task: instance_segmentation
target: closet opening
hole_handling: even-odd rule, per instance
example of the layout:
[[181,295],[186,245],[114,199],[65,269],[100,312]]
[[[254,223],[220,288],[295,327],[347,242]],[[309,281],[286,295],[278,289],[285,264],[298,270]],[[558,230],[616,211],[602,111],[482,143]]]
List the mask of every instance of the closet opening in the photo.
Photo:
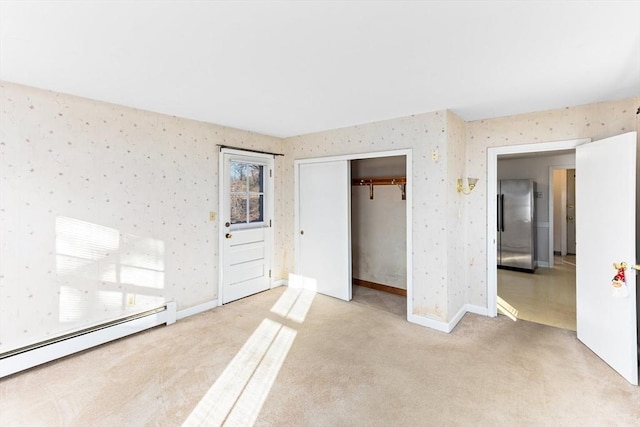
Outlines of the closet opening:
[[352,301],[401,316],[406,318],[407,308],[407,244],[406,155],[351,160],[351,228],[352,272]]

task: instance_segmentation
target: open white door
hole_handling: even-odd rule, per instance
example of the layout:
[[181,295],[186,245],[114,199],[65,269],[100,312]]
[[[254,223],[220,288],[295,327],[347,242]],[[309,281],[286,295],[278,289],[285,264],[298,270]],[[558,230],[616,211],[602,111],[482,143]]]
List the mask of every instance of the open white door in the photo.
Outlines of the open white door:
[[576,150],[576,204],[580,210],[580,216],[576,217],[577,253],[576,284],[577,337],[595,353],[632,384],[638,385],[637,327],[636,320],[636,279],[634,270],[626,270],[626,283],[629,294],[625,297],[615,296],[611,280],[616,274],[613,263],[626,262],[631,268],[636,262],[635,224],[636,206],[636,133],[632,132],[578,146]]
[[350,191],[350,169],[348,160],[340,161],[308,162],[297,163],[297,192],[298,204],[297,227],[297,277],[301,286],[312,289],[320,293],[348,301],[351,299]]

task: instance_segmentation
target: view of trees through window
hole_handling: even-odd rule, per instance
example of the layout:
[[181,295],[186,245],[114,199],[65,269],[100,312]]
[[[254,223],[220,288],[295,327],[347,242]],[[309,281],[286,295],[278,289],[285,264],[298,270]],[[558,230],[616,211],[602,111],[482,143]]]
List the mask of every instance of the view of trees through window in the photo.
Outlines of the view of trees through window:
[[232,224],[247,224],[264,221],[264,166],[258,164],[230,161],[230,218]]

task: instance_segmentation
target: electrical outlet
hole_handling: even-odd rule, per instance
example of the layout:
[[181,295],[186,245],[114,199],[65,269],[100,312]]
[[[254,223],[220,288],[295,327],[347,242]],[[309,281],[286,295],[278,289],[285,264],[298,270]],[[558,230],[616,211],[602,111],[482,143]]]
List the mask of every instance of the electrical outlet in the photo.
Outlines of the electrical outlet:
[[129,306],[134,306],[135,304],[135,294],[127,294],[126,299],[126,305]]
[[211,221],[215,221],[216,219],[216,212],[211,211],[209,215],[209,220]]

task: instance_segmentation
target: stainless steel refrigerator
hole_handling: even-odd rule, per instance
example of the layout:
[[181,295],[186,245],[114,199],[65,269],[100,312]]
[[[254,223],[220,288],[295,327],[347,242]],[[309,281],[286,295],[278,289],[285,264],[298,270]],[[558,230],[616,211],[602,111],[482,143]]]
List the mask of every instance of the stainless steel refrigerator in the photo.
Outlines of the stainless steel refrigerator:
[[536,183],[530,179],[498,180],[497,209],[497,265],[501,268],[534,272],[536,265],[535,257],[536,251],[535,202]]

